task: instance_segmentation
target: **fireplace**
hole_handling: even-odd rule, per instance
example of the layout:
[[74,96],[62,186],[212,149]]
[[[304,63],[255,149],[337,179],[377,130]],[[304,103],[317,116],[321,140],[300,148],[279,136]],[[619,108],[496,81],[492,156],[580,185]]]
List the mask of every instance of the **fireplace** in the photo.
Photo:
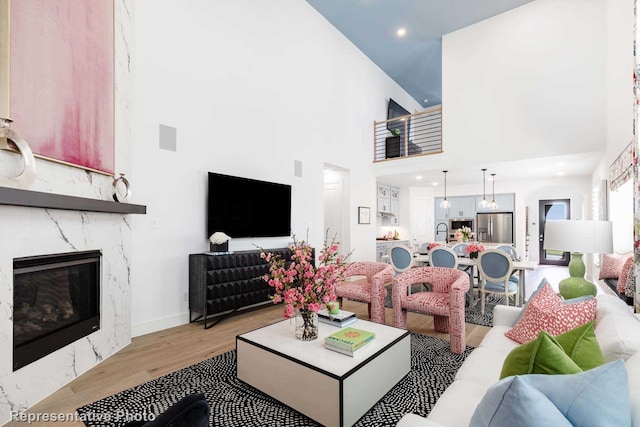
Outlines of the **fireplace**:
[[15,258],[13,262],[14,295],[13,302],[13,371],[17,370],[75,341],[100,329],[100,267],[101,251],[94,250],[50,255]]

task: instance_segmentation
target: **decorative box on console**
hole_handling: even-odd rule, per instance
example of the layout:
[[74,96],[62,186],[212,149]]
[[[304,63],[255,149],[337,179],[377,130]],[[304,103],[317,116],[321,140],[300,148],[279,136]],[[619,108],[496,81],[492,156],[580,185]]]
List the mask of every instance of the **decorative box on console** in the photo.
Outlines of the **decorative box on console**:
[[229,244],[228,240],[227,242],[220,244],[216,244],[210,243],[210,251],[217,254],[218,253],[228,253]]

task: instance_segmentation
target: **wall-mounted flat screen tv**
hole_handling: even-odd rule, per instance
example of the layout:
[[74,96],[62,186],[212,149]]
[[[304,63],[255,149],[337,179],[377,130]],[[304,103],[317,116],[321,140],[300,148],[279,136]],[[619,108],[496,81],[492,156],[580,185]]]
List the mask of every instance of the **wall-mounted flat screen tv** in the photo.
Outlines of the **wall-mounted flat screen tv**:
[[290,236],[291,224],[291,186],[289,185],[219,174],[209,172],[208,177],[208,233],[207,238],[217,231],[223,232],[233,238],[246,237],[267,237]]

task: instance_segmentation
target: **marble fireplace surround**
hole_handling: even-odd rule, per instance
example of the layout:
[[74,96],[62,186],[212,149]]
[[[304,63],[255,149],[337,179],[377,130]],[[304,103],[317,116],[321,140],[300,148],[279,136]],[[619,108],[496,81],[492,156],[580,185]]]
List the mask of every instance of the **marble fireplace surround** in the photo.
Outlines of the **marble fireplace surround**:
[[[130,313],[131,289],[130,276],[131,230],[128,213],[146,214],[146,206],[113,202],[97,199],[4,188],[0,188],[0,209],[0,233],[3,243],[0,247],[0,342],[13,343],[13,259],[21,257],[88,250],[102,250],[100,299],[101,329],[70,344],[12,373],[13,360],[12,345],[0,346],[0,423],[4,423],[85,372],[130,343]],[[109,179],[87,179],[90,175],[78,170],[69,170],[85,185],[77,185],[101,193]]]
[[12,343],[13,264],[13,258],[78,251],[102,250],[101,295],[100,299],[101,329],[68,345],[53,353],[12,373],[12,345],[0,345],[0,423],[10,420],[12,414],[24,412],[28,408],[130,343],[131,286],[130,279],[131,228],[127,214],[93,212],[11,206],[2,206],[0,210],[0,234],[4,243],[0,247],[0,342]]

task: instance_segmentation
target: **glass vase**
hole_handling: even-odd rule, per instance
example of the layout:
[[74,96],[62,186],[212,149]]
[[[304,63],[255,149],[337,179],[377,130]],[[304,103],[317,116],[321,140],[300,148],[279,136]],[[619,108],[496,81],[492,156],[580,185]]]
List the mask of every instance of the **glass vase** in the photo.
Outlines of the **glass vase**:
[[318,338],[318,316],[315,312],[304,310],[297,310],[295,317],[295,334],[297,339],[305,341],[310,341]]

